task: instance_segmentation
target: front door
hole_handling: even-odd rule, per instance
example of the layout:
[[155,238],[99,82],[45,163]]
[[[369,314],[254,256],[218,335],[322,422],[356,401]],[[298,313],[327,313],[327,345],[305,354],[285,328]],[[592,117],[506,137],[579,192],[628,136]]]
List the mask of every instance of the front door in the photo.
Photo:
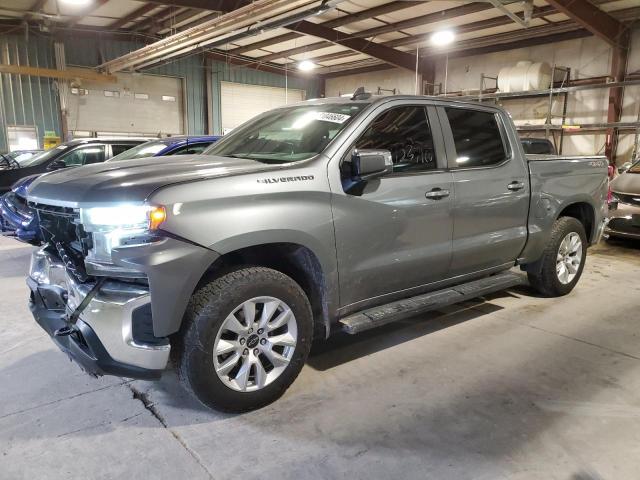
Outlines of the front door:
[[523,249],[527,236],[527,222],[529,203],[529,182],[527,170],[519,149],[511,148],[518,139],[510,138],[500,113],[492,109],[475,108],[452,106],[439,108],[439,114],[448,146],[449,163],[453,176],[455,195],[453,206],[453,252],[450,275],[455,276],[473,273],[513,263]]
[[[352,185],[349,168],[342,168],[342,191],[333,194],[333,208],[339,271],[341,304],[344,310],[355,310],[368,304],[384,303],[385,299],[394,296],[410,296],[410,289],[442,279],[447,275],[451,258],[452,221],[451,215],[452,187],[452,174],[446,170],[444,148],[435,108],[424,105],[401,105],[381,109],[352,144],[352,148],[363,149],[390,150],[394,162],[393,172],[383,177]],[[343,159],[342,167],[349,163],[351,149]]]

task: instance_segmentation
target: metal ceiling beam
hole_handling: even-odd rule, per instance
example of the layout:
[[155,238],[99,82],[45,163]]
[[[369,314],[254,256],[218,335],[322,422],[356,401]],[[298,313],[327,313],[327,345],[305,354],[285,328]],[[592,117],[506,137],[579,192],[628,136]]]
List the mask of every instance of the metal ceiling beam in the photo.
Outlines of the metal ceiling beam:
[[[316,14],[328,7],[324,4],[320,4],[319,0],[258,0],[253,3],[223,15],[202,25],[188,29],[170,36],[105,63],[99,67],[111,72],[115,72],[125,69],[140,68],[173,58],[187,55],[228,43],[238,38],[249,35],[256,31],[282,26]],[[331,0],[336,3],[343,0]]]
[[625,29],[624,25],[612,16],[586,0],[545,0],[552,6],[597,36],[614,46],[619,45],[621,36]]
[[146,18],[145,20],[138,23],[134,26],[134,30],[139,31],[146,31],[151,29],[162,22],[185,11],[187,8],[181,7],[168,6],[168,7],[158,12],[152,16]]
[[151,2],[160,5],[183,7],[224,12],[229,12],[247,5],[252,2],[246,0],[151,0]]
[[113,29],[117,29],[121,28],[127,24],[145,15],[157,7],[157,5],[150,3],[144,5],[130,13],[108,25],[108,28]]
[[[261,71],[283,75],[285,72],[285,68],[266,64],[257,64],[253,59],[232,56],[220,51],[209,51],[205,55],[209,58],[219,62],[231,64],[241,68],[250,68]],[[310,76],[297,72],[299,71],[289,69],[287,72],[287,76],[292,76],[298,78],[308,79]]]
[[74,26],[88,16],[93,12],[108,2],[110,0],[96,0],[95,3],[92,3],[88,6],[84,8],[78,13],[72,16],[72,17],[67,23],[68,26]]
[[345,38],[343,33],[323,26],[306,21],[302,21],[295,24],[289,25],[286,28],[303,34],[325,39],[333,44],[344,46],[356,52],[365,54],[389,64],[402,68],[413,71],[417,68],[419,72],[423,72],[426,66],[419,62],[417,66],[415,56],[394,49],[362,38]]
[[[338,27],[352,23],[397,11],[415,6],[415,2],[407,1],[395,1],[385,4],[358,12],[349,14],[338,18],[321,23],[324,27],[333,28]],[[230,53],[237,54],[242,54],[254,50],[260,49],[287,41],[302,37],[300,34],[292,32],[286,34],[253,43],[230,50]]]
[[[349,34],[348,33],[338,32],[342,38],[368,38],[387,33],[394,32],[404,29],[452,19],[458,17],[494,8],[489,4],[476,2],[449,9],[412,18],[402,21]],[[286,58],[295,55],[329,47],[332,43],[324,42],[317,42],[312,44],[271,54],[260,58],[265,61],[270,61],[281,58]],[[286,27],[288,30],[293,28]]]
[[29,9],[29,11],[22,17],[26,20],[30,20],[34,17],[33,13],[40,13],[40,12],[43,8],[47,2],[49,0],[36,0]]
[[[457,26],[456,31],[457,35],[473,32],[505,25],[511,24],[511,20],[504,16],[487,19]],[[381,43],[386,46],[394,47],[419,44],[428,40],[429,34],[422,34],[418,35],[414,35]],[[352,52],[344,51],[311,58],[309,59],[316,63],[320,63],[346,57],[353,56]],[[548,6],[535,9],[532,18],[538,18],[552,13],[556,10]]]
[[156,34],[166,29],[170,29],[174,26],[184,22],[193,17],[203,12],[199,11],[201,10],[188,9],[176,15],[172,15],[165,19],[156,23],[149,28],[149,33]]

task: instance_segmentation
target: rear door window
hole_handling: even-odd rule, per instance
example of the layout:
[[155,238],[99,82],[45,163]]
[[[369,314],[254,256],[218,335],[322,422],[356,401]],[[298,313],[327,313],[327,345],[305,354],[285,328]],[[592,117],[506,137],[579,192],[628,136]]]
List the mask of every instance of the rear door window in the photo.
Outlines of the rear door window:
[[128,144],[112,144],[111,146],[112,152],[112,156],[115,156],[120,154],[132,148],[138,144],[126,143]]
[[456,165],[461,168],[492,166],[504,162],[508,157],[500,127],[495,113],[461,108],[445,108],[451,129],[456,150]]

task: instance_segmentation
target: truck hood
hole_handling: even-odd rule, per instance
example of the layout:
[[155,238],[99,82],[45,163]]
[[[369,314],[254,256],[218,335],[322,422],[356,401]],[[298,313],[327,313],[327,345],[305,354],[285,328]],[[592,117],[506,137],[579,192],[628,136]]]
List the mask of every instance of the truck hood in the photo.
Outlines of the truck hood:
[[636,195],[640,195],[640,173],[631,173],[627,172],[619,176],[612,181],[610,185],[612,191],[620,193],[624,193]]
[[173,184],[255,172],[282,169],[283,165],[270,165],[251,160],[201,155],[185,155],[181,156],[151,157],[140,159],[109,162],[62,170],[41,177],[34,182],[28,190],[28,200],[36,202],[55,205],[73,207],[115,202],[143,202],[157,189]]

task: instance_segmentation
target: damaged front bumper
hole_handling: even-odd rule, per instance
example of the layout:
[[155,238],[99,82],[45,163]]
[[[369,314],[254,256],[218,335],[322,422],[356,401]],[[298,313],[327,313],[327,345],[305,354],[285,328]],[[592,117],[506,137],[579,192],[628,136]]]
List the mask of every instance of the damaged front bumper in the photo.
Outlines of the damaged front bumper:
[[[93,288],[93,283],[81,284],[68,274],[62,262],[55,256],[42,249],[33,254],[27,283],[31,291],[29,306],[36,320],[52,338],[56,344],[86,371],[93,375],[112,375],[144,379],[158,379],[166,366],[170,351],[169,339],[154,337],[151,310],[151,299],[148,287],[136,283],[113,280],[106,280],[96,294],[84,308],[74,325],[70,325],[68,318]],[[55,335],[55,331],[71,326],[73,333],[66,335]]]

